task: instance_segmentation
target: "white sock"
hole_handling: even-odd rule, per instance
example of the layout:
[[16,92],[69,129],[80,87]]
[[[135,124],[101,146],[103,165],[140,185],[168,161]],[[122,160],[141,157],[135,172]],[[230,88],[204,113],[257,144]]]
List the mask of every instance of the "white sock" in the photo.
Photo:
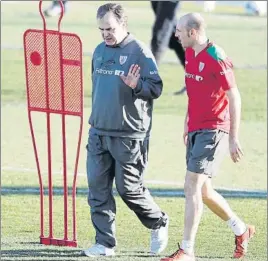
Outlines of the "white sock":
[[235,235],[239,236],[243,234],[247,229],[247,227],[245,223],[236,216],[234,216],[228,220],[227,223],[228,225],[232,230],[235,234]]
[[183,240],[181,245],[181,249],[183,249],[186,254],[191,255],[192,255],[194,251],[193,252],[194,248],[194,243],[193,241],[189,241]]

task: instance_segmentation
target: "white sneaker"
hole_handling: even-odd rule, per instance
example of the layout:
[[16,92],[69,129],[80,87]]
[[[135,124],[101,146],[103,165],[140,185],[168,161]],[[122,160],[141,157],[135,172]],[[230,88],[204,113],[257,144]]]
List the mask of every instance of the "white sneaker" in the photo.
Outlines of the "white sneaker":
[[87,249],[82,251],[82,255],[84,255],[90,257],[108,256],[114,256],[115,254],[115,252],[113,248],[108,248],[102,245],[97,243],[98,244],[95,244],[91,247]]
[[166,214],[167,220],[165,226],[161,226],[159,229],[151,230],[151,249],[150,251],[152,255],[155,255],[161,253],[166,247],[168,243],[168,232],[169,218]]

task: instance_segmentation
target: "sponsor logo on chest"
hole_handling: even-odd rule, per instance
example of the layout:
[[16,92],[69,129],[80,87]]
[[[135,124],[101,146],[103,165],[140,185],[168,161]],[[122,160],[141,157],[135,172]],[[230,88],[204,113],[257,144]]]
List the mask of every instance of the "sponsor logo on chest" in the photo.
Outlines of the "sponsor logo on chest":
[[98,68],[94,71],[98,74],[107,75],[115,75],[117,76],[124,75],[124,71],[120,70],[109,70]]
[[[203,81],[204,79],[204,77],[198,74],[190,73],[189,70],[191,68],[187,67],[185,71],[185,78],[191,79],[196,81],[199,82]],[[199,62],[198,66],[198,70],[200,73],[204,70],[205,66],[205,63],[201,62]],[[187,71],[188,68],[188,73]],[[188,62],[187,63],[188,65]]]
[[198,81],[198,82],[203,81],[204,78],[202,76],[194,74],[188,73],[186,71],[185,76],[186,78],[191,79]]

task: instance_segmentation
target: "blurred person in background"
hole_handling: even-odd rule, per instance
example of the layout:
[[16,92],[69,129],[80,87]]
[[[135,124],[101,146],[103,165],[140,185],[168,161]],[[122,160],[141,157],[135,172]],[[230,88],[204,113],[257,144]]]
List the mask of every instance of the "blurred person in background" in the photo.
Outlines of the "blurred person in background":
[[[175,36],[176,22],[176,13],[179,7],[180,1],[151,1],[151,6],[155,15],[155,19],[152,31],[151,48],[152,52],[155,57],[157,63],[159,64],[163,55],[167,48],[174,50],[182,66],[185,67],[185,52],[181,44],[180,44]],[[175,95],[182,94],[186,91],[184,86],[182,89],[174,93]]]
[[245,4],[245,9],[247,14],[250,15],[262,16],[267,15],[267,2],[265,1],[247,1]]
[[[51,5],[44,11],[45,16],[48,17],[53,17],[57,16],[61,14],[61,6],[58,0],[53,0]],[[66,12],[68,4],[68,1],[67,0],[63,0],[62,2],[64,7],[64,13]]]
[[211,12],[215,10],[216,5],[216,1],[204,1],[203,6],[204,12]]

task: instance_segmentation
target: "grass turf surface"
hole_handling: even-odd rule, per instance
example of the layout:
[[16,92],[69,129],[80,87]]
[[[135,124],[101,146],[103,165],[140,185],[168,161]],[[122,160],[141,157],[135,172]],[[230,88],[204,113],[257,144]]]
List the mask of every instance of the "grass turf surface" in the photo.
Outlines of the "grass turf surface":
[[[85,194],[78,194],[77,203],[77,213],[79,249],[52,247],[38,245],[39,229],[39,196],[24,192],[25,188],[39,188],[27,117],[25,89],[24,55],[22,50],[13,50],[1,49],[1,135],[2,189],[16,188],[20,190],[15,194],[11,191],[3,194],[1,203],[2,217],[2,245],[1,250],[2,260],[84,260],[88,259],[80,256],[80,249],[87,247],[94,241],[94,233],[91,223]],[[211,40],[223,47],[234,62],[237,81],[242,97],[242,106],[241,141],[245,154],[243,161],[235,166],[227,156],[223,164],[219,175],[214,181],[214,186],[246,190],[267,190],[267,123],[267,71],[262,68],[267,68],[266,58],[267,54],[267,27],[265,18],[244,16],[241,7],[218,6],[214,14],[203,14],[208,24],[208,34]],[[181,66],[164,63],[159,66],[164,83],[163,95],[156,101],[155,106],[148,170],[146,176],[146,181],[165,181],[159,184],[149,185],[152,190],[156,188],[164,190],[182,188],[185,171],[185,149],[182,143],[183,120],[187,100],[185,95],[173,97],[172,93],[181,88],[183,81],[183,71]],[[118,205],[117,223],[118,255],[112,260],[159,260],[159,257],[148,257],[149,231],[143,227],[132,212],[116,197]],[[197,235],[196,252],[199,260],[230,260],[234,246],[234,238],[228,227],[206,209]],[[10,47],[15,46],[22,47],[22,33],[29,28],[42,28],[41,19],[38,13],[38,3],[29,1],[12,4],[1,4],[1,12],[2,46]],[[257,234],[249,247],[250,251],[247,260],[267,260],[266,221],[266,201],[262,199],[239,198],[241,199],[228,199],[232,207],[244,221],[257,225]],[[95,14],[99,2],[73,2],[70,10],[63,19],[62,30],[77,33],[82,39],[84,52],[92,53],[100,38],[96,25]],[[141,1],[123,3],[128,12],[130,31],[149,45],[153,16],[149,2]],[[184,199],[171,197],[157,197],[156,200],[171,218],[169,244],[164,254],[169,254],[176,249],[177,243],[182,239]],[[86,122],[90,113],[91,99],[90,66],[90,55],[84,55],[85,120],[79,167],[79,173],[85,173],[85,148],[88,127]],[[41,151],[42,169],[46,170],[45,143],[46,136],[43,116],[35,115],[35,124]],[[56,235],[62,235],[62,196],[55,196],[55,216],[60,217],[55,222]],[[62,163],[57,151],[61,149],[60,138],[56,140],[53,161],[53,170],[60,171]],[[192,2],[183,2],[180,14],[191,11],[201,11],[201,5],[196,5]],[[85,191],[87,186],[85,174],[78,177],[78,189]],[[60,121],[54,116],[53,121],[53,135],[57,138]],[[164,56],[163,60],[176,62],[175,54],[168,50]],[[57,23],[57,18],[53,18],[48,21],[48,28],[54,28]],[[74,148],[76,143],[74,135],[70,135],[69,147]],[[55,185],[61,186],[61,175],[54,175]],[[76,129],[69,121],[68,133],[75,133]],[[69,165],[70,177],[73,165],[70,161]],[[72,159],[74,149],[70,149],[70,159]]]

